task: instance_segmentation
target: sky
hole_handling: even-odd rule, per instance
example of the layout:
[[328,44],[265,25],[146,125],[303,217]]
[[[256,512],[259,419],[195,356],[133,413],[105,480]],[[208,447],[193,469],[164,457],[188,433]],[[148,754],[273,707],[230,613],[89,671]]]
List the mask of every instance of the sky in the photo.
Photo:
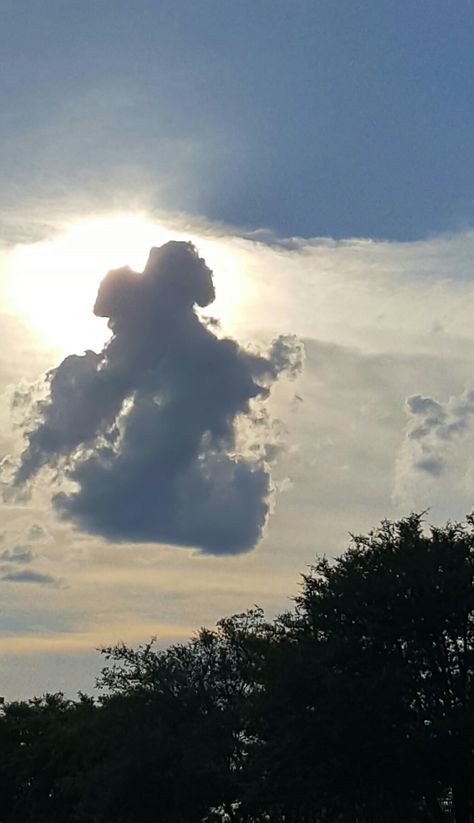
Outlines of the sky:
[[116,642],[182,642],[201,626],[259,603],[271,616],[290,608],[301,574],[317,555],[337,556],[348,544],[350,533],[366,532],[381,520],[427,509],[429,523],[464,517],[474,505],[473,250],[473,3],[291,0],[182,0],[126,3],[121,0],[0,0],[0,184],[0,307],[4,342],[0,354],[0,439],[2,507],[0,538],[0,693],[12,698],[59,690],[91,689],[101,661],[95,649]]

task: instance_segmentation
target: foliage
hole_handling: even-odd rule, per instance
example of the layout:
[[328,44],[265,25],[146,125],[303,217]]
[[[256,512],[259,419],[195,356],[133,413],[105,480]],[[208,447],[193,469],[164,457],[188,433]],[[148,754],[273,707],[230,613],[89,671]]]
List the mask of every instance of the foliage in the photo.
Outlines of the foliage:
[[289,823],[448,823],[473,823],[474,521],[425,530],[418,514],[395,523],[386,521],[370,535],[354,537],[348,550],[333,562],[321,557],[305,575],[293,610],[268,624],[259,608],[220,621],[214,630],[203,629],[188,643],[160,650],[154,642],[133,649],[121,644],[104,650],[105,664],[99,683],[102,693],[98,702],[83,695],[73,702],[58,694],[5,705],[0,721],[0,819],[2,823],[57,822],[86,823]]

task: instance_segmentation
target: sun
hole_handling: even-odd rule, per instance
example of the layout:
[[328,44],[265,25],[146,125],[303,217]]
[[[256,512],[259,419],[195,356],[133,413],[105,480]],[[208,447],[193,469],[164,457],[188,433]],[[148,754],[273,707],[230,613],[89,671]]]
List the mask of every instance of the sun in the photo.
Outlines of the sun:
[[60,354],[80,353],[87,349],[100,350],[110,334],[105,319],[96,317],[92,311],[100,281],[110,269],[128,265],[136,271],[142,271],[151,247],[161,245],[169,240],[189,240],[197,246],[199,252],[214,271],[217,299],[205,312],[219,319],[222,325],[232,329],[232,320],[241,307],[246,288],[234,251],[222,237],[212,237],[185,229],[181,226],[161,225],[142,215],[115,215],[79,221],[66,227],[60,235],[50,240],[16,247],[10,254],[6,264],[7,302],[10,311],[20,316],[39,333],[46,346],[55,349]]
[[65,353],[80,352],[88,348],[100,349],[109,335],[105,319],[95,317],[92,311],[99,283],[109,269],[127,265],[141,271],[151,246],[160,245],[171,237],[170,232],[139,216],[120,216],[82,221],[66,228],[63,234],[52,240],[17,247],[11,254],[7,263],[8,301],[13,312],[21,316],[38,331],[46,344]]

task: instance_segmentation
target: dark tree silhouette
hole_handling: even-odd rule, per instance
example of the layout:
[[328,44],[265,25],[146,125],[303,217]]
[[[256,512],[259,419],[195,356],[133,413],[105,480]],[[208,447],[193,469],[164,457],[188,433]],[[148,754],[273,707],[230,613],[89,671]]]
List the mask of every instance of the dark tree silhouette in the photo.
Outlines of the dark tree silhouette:
[[191,641],[162,650],[152,643],[133,649],[121,644],[104,650],[105,664],[99,683],[103,695],[97,700],[81,695],[73,702],[58,694],[5,705],[0,714],[0,822],[14,823],[271,823],[473,823],[474,520],[426,530],[418,514],[397,522],[385,522],[368,536],[354,537],[348,550],[333,562],[320,558],[305,576],[293,610],[268,624],[259,608],[220,621],[214,630],[202,629]]
[[424,533],[420,516],[414,515],[397,523],[384,522],[381,528],[365,537],[355,537],[351,548],[333,564],[321,559],[304,578],[303,590],[296,603],[301,641],[315,644],[319,661],[324,650],[325,681],[330,687],[330,718],[339,751],[333,767],[346,775],[345,786],[356,799],[364,796],[388,809],[394,808],[394,819],[407,819],[408,810],[397,807],[413,798],[437,820],[440,800],[452,793],[457,823],[471,823],[473,816],[472,776],[473,760],[473,709],[474,593],[473,589],[474,543],[473,517],[468,517],[466,524],[450,524]]

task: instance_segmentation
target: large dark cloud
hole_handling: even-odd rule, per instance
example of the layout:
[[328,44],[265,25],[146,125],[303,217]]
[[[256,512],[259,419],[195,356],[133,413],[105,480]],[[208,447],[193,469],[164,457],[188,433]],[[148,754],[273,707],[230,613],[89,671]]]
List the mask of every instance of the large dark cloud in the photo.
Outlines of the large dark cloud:
[[109,272],[99,287],[94,313],[108,318],[112,336],[102,352],[67,357],[48,377],[48,398],[35,406],[35,420],[14,481],[17,486],[25,484],[44,466],[56,467],[74,484],[69,491],[58,492],[53,499],[58,512],[86,531],[117,541],[149,541],[194,546],[211,553],[235,553],[250,549],[258,541],[267,518],[271,486],[264,430],[258,426],[260,442],[245,450],[237,443],[235,423],[245,418],[251,422],[254,404],[267,398],[272,384],[281,372],[296,373],[301,365],[301,351],[293,338],[279,337],[265,354],[247,351],[231,339],[218,337],[196,312],[195,306],[205,307],[214,301],[212,274],[191,243],[171,242],[152,250],[143,273],[136,273],[127,267]]

